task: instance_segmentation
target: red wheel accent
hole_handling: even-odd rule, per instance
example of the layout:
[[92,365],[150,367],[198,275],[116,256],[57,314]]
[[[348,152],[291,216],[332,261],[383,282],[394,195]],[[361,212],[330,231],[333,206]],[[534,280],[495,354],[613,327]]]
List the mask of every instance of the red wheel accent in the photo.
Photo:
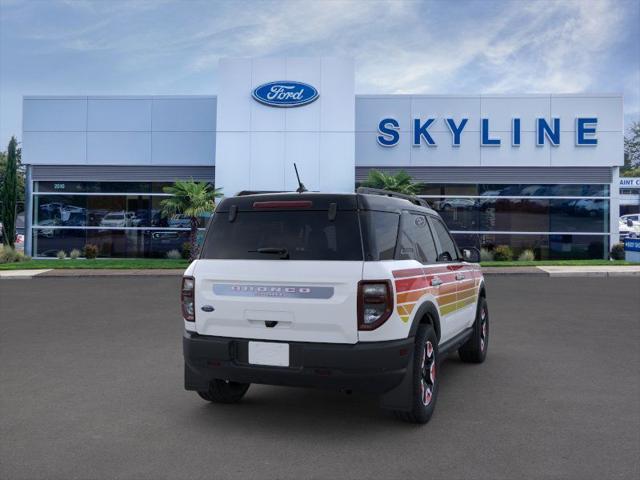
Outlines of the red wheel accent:
[[481,351],[484,351],[486,346],[487,334],[487,323],[486,319],[487,319],[486,309],[484,307],[481,311],[481,315],[480,340],[480,347]]
[[433,389],[435,384],[436,372],[436,362],[433,345],[430,341],[427,341],[425,346],[421,364],[421,398],[423,405],[428,406],[431,402],[433,398]]

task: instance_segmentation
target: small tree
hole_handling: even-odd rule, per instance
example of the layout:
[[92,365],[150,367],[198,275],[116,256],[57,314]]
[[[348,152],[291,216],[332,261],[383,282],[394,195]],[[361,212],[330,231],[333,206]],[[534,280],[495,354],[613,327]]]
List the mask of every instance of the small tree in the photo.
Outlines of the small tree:
[[3,224],[3,242],[13,248],[15,240],[15,227],[16,213],[17,191],[17,140],[12,136],[8,146],[6,164],[2,177],[2,188],[0,194],[0,200],[2,204],[0,212],[0,216]]
[[[25,201],[25,169],[21,162],[21,149],[18,144],[16,148],[16,165],[17,187],[17,194],[16,196],[18,204]],[[8,155],[6,151],[0,151],[0,191],[2,190],[3,180],[7,165]]]
[[624,165],[621,169],[622,176],[640,176],[640,122],[633,122],[629,129],[628,134],[624,139]]
[[215,207],[215,199],[222,196],[221,188],[213,189],[210,184],[203,182],[197,182],[191,181],[176,181],[173,186],[164,187],[164,192],[172,195],[172,197],[162,200],[161,205],[163,215],[168,216],[173,216],[177,214],[182,214],[190,217],[190,241],[191,247],[189,260],[192,261],[197,258],[199,251],[197,243],[198,218],[214,211]]
[[370,170],[367,178],[362,186],[381,189],[409,195],[415,195],[419,193],[422,184],[418,183],[414,183],[412,177],[404,171],[400,171],[393,176],[377,170]]

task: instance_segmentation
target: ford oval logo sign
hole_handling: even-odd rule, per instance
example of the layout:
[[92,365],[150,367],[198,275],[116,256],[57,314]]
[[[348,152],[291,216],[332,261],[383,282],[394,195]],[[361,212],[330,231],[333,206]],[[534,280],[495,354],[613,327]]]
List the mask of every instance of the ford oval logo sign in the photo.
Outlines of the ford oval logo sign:
[[255,100],[266,105],[277,107],[296,107],[311,103],[317,99],[319,95],[317,90],[312,86],[305,83],[293,81],[275,81],[260,85],[254,89],[252,94]]

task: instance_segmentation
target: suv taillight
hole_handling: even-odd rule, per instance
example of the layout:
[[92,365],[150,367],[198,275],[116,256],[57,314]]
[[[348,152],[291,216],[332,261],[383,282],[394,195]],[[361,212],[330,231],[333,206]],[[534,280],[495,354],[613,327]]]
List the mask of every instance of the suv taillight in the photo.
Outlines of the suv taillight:
[[358,285],[358,330],[373,330],[383,324],[390,316],[393,310],[392,286],[390,280],[369,280],[365,281],[360,281]]
[[182,280],[181,293],[181,302],[182,314],[185,321],[195,322],[195,304],[194,300],[195,280],[193,277],[188,277],[184,276]]

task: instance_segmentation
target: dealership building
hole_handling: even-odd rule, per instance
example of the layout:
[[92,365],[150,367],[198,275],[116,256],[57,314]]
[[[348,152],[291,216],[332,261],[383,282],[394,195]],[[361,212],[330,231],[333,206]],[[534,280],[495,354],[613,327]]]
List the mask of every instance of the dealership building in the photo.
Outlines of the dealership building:
[[621,94],[449,95],[396,94],[364,95],[354,93],[354,62],[347,58],[287,58],[224,59],[219,63],[218,93],[207,96],[25,96],[23,102],[23,162],[27,168],[25,238],[26,251],[35,257],[55,256],[57,252],[96,244],[102,257],[162,257],[188,240],[188,219],[162,216],[160,203],[167,195],[162,188],[180,178],[207,181],[231,195],[243,190],[295,190],[297,184],[292,163],[296,163],[308,190],[327,192],[352,192],[372,168],[392,173],[404,170],[423,185],[421,194],[443,217],[461,246],[492,247],[509,244],[516,254],[529,248],[541,259],[606,257],[611,245],[618,241],[619,191],[619,167],[623,162],[623,113]]

